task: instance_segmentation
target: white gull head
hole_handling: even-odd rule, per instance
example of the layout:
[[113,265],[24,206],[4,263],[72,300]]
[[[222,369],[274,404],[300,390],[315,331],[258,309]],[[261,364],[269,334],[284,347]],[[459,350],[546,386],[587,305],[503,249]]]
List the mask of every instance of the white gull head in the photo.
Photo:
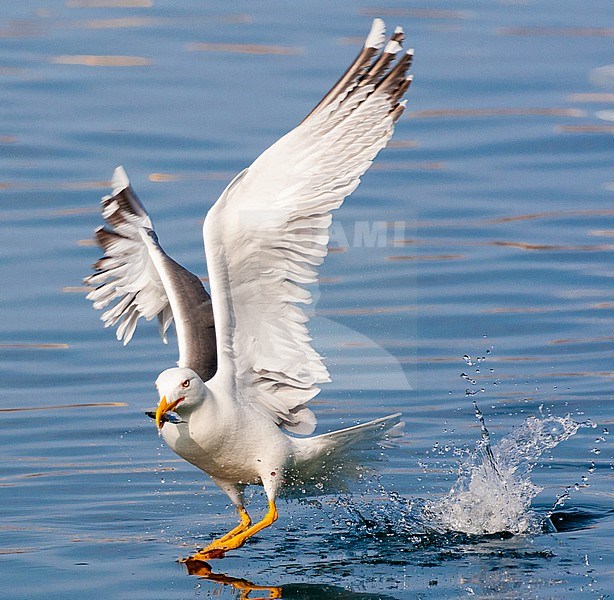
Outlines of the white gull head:
[[163,415],[170,411],[181,413],[191,410],[201,403],[205,399],[206,391],[204,383],[197,373],[188,368],[175,367],[163,371],[158,377],[155,384],[159,394],[160,400],[156,412],[156,422],[159,430],[164,426]]

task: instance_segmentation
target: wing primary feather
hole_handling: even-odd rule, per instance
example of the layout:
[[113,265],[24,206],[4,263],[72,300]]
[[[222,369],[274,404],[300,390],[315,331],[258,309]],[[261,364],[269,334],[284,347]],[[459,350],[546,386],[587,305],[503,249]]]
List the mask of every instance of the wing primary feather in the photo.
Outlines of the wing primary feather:
[[386,93],[391,97],[392,101],[396,101],[400,96],[399,92],[402,87],[403,83],[407,78],[406,74],[412,64],[413,58],[413,51],[409,49],[383,79],[380,81],[376,87],[377,91]]
[[303,122],[307,120],[311,115],[316,113],[321,109],[327,106],[354,82],[362,76],[368,68],[372,61],[383,44],[385,39],[385,27],[384,22],[380,19],[374,19],[370,32],[363,47],[360,51],[355,59],[330,90],[305,118]]
[[360,86],[379,81],[384,76],[397,53],[403,49],[399,41],[395,40],[393,36],[383,52],[378,59],[368,71],[362,80],[360,82]]

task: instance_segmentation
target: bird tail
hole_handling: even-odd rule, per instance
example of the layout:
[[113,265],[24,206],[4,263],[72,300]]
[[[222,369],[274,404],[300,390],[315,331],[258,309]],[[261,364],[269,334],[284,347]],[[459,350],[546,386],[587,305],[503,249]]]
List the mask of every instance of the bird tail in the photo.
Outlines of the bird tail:
[[287,495],[294,497],[302,497],[347,491],[349,482],[362,479],[374,471],[374,463],[381,462],[385,457],[381,449],[393,447],[395,443],[403,434],[404,424],[401,420],[401,412],[359,425],[309,438],[292,438],[295,448],[294,463],[287,471],[285,489]]

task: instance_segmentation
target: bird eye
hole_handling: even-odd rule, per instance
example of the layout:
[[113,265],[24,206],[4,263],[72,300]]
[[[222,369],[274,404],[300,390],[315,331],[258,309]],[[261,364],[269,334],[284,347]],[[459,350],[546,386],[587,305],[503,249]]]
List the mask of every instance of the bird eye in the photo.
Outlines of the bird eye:
[[188,388],[190,384],[190,380],[186,379],[181,383],[181,387],[184,388]]

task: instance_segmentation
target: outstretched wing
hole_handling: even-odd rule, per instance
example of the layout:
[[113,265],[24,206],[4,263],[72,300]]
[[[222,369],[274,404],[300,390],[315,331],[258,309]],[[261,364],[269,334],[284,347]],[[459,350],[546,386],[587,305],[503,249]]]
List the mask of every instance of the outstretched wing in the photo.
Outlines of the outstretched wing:
[[315,427],[315,415],[304,405],[319,392],[318,384],[330,380],[320,355],[311,347],[304,311],[296,304],[311,302],[311,293],[303,286],[317,281],[317,268],[326,256],[332,213],[356,187],[378,152],[386,145],[405,106],[400,100],[412,81],[407,72],[413,55],[410,50],[395,62],[395,57],[400,51],[404,33],[398,28],[384,48],[385,32],[383,21],[376,19],[363,48],[354,62],[338,82],[303,122],[262,154],[251,166],[236,177],[209,212],[204,225],[204,239],[217,333],[218,367],[217,375],[236,397],[246,400],[267,414],[280,426],[297,433],[311,433]]
[[215,332],[211,300],[198,277],[185,269],[168,256],[161,247],[149,216],[132,189],[124,169],[118,166],[113,175],[113,193],[102,199],[102,215],[108,225],[95,230],[95,239],[106,254],[92,266],[96,272],[84,280],[85,284],[98,286],[86,296],[96,309],[108,308],[101,317],[106,327],[117,326],[117,338],[126,344],[131,340],[140,317],[150,320],[157,316],[162,340],[167,343],[166,333],[174,318],[179,347],[179,366],[192,368],[205,382],[215,374],[217,362]]

